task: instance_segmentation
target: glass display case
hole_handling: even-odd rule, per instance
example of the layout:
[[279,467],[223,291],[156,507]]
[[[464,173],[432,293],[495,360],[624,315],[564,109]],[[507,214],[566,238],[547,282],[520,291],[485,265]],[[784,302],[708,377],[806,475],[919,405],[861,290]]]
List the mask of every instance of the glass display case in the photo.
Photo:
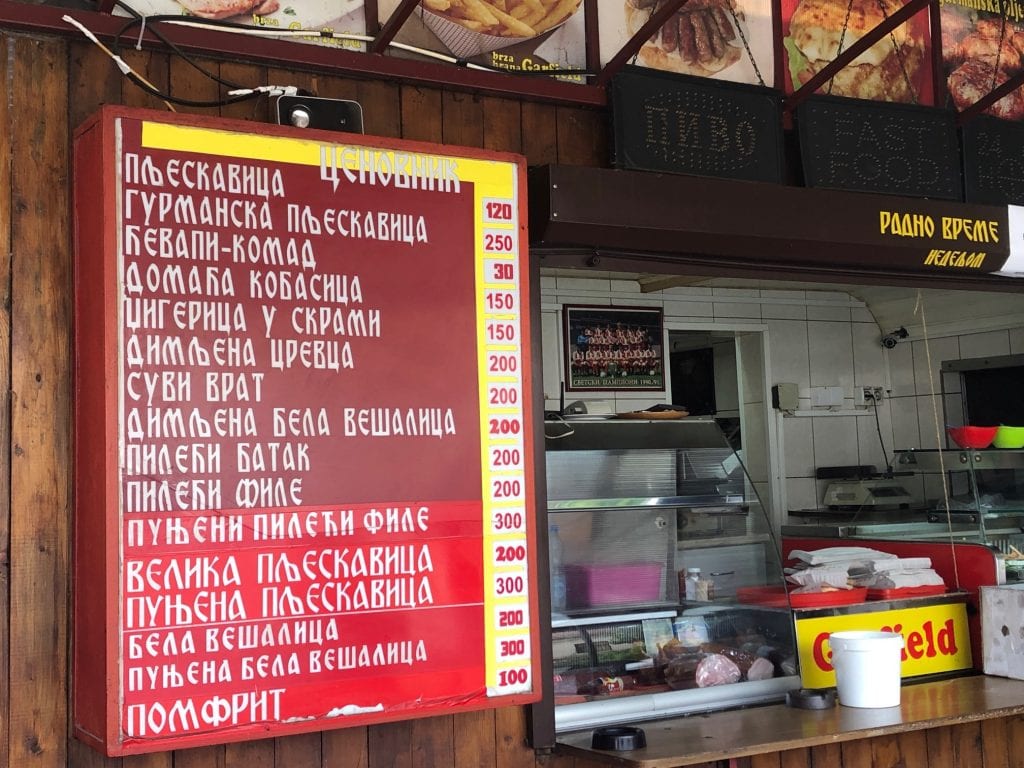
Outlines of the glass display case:
[[645,420],[589,418],[545,423],[549,537],[551,541],[552,629],[556,731],[562,731],[776,700],[799,685],[793,627],[778,550],[765,511],[740,459],[712,418]]
[[895,453],[894,468],[904,475],[911,492],[921,497],[928,521],[940,530],[939,535],[950,536],[957,541],[971,541],[992,546],[1002,554],[1008,580],[1024,580],[1024,450],[991,448],[983,449],[957,449],[946,450],[902,450]]

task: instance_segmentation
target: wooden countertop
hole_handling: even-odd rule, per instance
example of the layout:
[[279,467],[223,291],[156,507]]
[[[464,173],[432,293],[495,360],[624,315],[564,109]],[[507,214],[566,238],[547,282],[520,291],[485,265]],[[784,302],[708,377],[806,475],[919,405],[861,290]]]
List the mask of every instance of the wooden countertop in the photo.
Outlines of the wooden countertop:
[[636,723],[646,732],[647,748],[639,750],[614,752],[591,749],[591,730],[559,735],[559,752],[584,757],[593,762],[640,768],[668,768],[917,730],[1024,713],[1024,681],[981,675],[907,685],[902,688],[900,706],[880,709],[859,709],[839,705],[827,710],[801,710],[781,704]]

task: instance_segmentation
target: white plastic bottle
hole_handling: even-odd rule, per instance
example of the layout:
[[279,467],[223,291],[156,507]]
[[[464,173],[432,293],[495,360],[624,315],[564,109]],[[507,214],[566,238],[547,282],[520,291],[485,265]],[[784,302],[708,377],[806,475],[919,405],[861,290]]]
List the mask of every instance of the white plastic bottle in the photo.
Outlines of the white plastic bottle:
[[690,600],[698,600],[698,587],[701,580],[701,569],[697,567],[692,567],[686,569],[685,588],[685,599]]
[[556,523],[549,526],[549,564],[551,595],[551,612],[563,612],[566,608],[566,584],[563,563],[563,546],[559,534],[559,527]]

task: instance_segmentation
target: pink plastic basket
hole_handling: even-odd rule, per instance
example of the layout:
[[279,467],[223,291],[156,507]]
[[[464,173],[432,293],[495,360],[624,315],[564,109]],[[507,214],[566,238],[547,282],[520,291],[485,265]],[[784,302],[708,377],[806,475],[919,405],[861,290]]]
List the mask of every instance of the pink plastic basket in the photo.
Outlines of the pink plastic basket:
[[586,608],[620,604],[658,601],[661,595],[663,564],[646,562],[614,564],[570,564],[565,566],[567,606],[571,608]]

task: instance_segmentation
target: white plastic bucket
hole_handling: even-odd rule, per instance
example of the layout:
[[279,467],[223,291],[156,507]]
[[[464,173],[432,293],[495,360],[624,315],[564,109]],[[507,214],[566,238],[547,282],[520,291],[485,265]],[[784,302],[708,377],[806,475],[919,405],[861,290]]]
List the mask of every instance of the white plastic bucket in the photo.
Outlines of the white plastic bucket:
[[869,631],[843,631],[829,634],[829,642],[832,653],[831,662],[835,672],[839,704],[852,707],[871,708],[893,707],[900,705],[901,679],[901,653],[904,643],[901,635],[893,632]]

